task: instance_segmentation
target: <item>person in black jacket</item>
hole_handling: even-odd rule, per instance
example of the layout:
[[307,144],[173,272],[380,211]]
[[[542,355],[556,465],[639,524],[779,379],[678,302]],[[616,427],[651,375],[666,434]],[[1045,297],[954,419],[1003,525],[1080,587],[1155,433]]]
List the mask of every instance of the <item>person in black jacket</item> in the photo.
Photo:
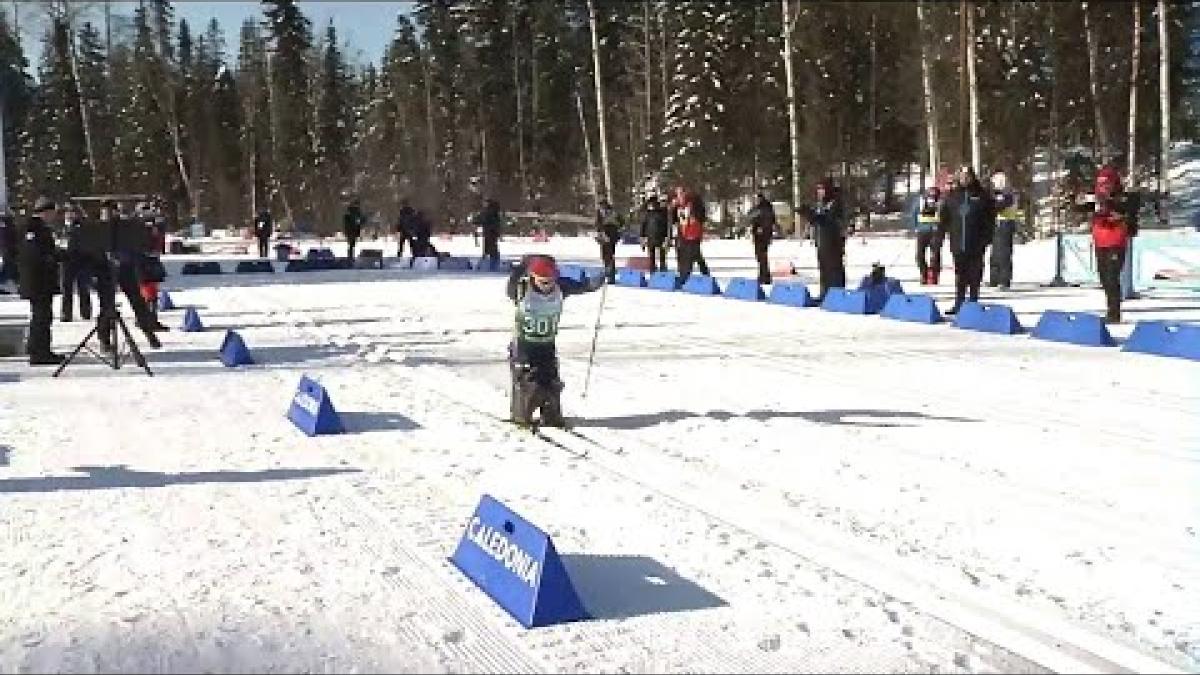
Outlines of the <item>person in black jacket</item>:
[[495,271],[499,265],[499,253],[498,244],[502,222],[499,204],[495,199],[488,199],[478,217],[477,222],[482,231],[483,241],[483,247],[482,260],[488,260],[488,269]]
[[651,273],[667,270],[667,248],[669,247],[670,231],[668,212],[660,203],[657,195],[651,193],[644,208],[640,234],[642,247],[649,257]]
[[343,233],[346,239],[348,247],[348,258],[352,261],[355,257],[355,249],[357,240],[361,237],[362,228],[366,220],[358,200],[353,200],[347,208],[343,220]]
[[52,335],[51,331],[53,297],[59,290],[59,270],[60,256],[52,231],[59,211],[53,202],[45,198],[39,198],[35,204],[33,212],[21,234],[18,245],[19,287],[20,297],[29,301],[31,314],[26,349],[30,365],[59,365],[65,358],[51,350]]
[[514,335],[509,347],[509,362],[512,379],[511,390],[511,421],[521,426],[532,426],[534,413],[540,411],[540,426],[564,427],[565,423],[561,408],[561,393],[564,387],[559,375],[556,341],[564,298],[572,295],[597,290],[604,280],[596,278],[581,282],[559,276],[557,265],[553,257],[545,255],[528,255],[512,269],[507,284],[507,296],[515,304]]
[[963,165],[956,180],[956,185],[942,203],[939,220],[939,227],[949,244],[955,268],[956,293],[954,305],[946,314],[956,314],[966,298],[973,302],[978,301],[986,250],[994,236],[996,215],[994,203],[990,194],[983,188],[972,167]]
[[615,283],[616,274],[615,253],[617,244],[621,237],[623,226],[620,216],[611,205],[608,200],[604,199],[600,201],[596,219],[597,240],[600,245],[602,262],[605,270],[605,275],[609,283]]
[[87,267],[81,245],[80,237],[84,214],[79,208],[73,205],[67,205],[65,220],[67,239],[67,245],[61,268],[61,289],[62,293],[60,321],[66,323],[73,322],[74,297],[78,293],[80,315],[86,322],[92,319],[90,271]]
[[9,280],[16,281],[17,277],[17,266],[16,262],[17,250],[18,229],[11,212],[4,210],[0,210],[0,285]]
[[269,242],[273,234],[273,221],[268,209],[264,208],[259,211],[254,223],[254,231],[258,244],[258,253],[260,258],[267,258]]
[[414,256],[418,255],[417,243],[415,237],[417,226],[416,219],[417,215],[407,199],[402,199],[395,226],[395,232],[397,239],[397,257],[402,257],[405,243],[409,242],[410,253]]
[[771,284],[772,280],[768,260],[768,249],[773,239],[776,225],[776,216],[773,206],[766,196],[760,193],[757,197],[757,202],[749,214],[750,218],[751,232],[755,255],[759,269],[758,284]]
[[821,180],[816,187],[816,203],[806,209],[805,213],[811,229],[811,236],[817,249],[820,291],[817,302],[822,302],[829,288],[845,288],[845,249],[846,235],[843,206],[836,187],[829,178]]

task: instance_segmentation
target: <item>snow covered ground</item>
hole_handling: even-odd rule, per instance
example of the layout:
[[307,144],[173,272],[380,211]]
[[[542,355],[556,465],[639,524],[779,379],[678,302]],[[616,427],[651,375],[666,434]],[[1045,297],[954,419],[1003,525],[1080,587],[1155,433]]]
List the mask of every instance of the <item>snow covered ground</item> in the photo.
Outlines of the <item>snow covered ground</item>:
[[[560,336],[567,412],[587,441],[565,451],[497,421],[507,410],[505,350],[512,313],[499,276],[387,270],[170,278],[177,304],[196,307],[209,331],[164,334],[165,348],[150,355],[155,378],[80,362],[57,380],[13,357],[0,362],[0,671],[909,672],[1151,672],[1200,670],[1200,473],[1197,469],[1200,363],[803,309],[624,288],[569,299]],[[552,534],[595,621],[524,631],[446,561],[482,493],[492,494]],[[1017,247],[1015,289],[984,295],[1014,305],[1027,327],[1047,308],[1100,311],[1098,289],[1041,288],[1052,274],[1053,247],[1044,242]],[[350,433],[310,440],[283,417],[301,373],[325,384]],[[848,251],[852,279],[877,260],[912,286],[911,240],[855,240]],[[1127,318],[1200,320],[1200,298],[1181,295],[1128,302]],[[748,242],[708,242],[705,250],[718,277],[747,274],[753,265]],[[225,328],[239,329],[261,365],[227,370],[215,358]],[[504,242],[504,254],[543,249],[567,259],[594,261],[595,243],[569,239],[543,244]],[[798,261],[803,277],[816,267],[811,245],[777,242],[772,258]],[[604,305],[589,395],[582,397],[592,330],[603,297]],[[79,323],[55,326],[56,349],[69,349],[87,328]],[[466,255],[478,252],[467,237],[437,245]],[[23,314],[22,303],[0,300],[0,316]],[[934,295],[950,297],[949,272]]]

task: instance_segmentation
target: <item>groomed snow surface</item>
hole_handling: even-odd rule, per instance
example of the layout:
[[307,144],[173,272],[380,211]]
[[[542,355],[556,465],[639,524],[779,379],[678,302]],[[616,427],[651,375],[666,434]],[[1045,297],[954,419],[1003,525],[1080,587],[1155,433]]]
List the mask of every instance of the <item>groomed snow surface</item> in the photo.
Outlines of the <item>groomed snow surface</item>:
[[[1197,362],[759,303],[617,287],[568,300],[560,335],[565,407],[584,439],[562,449],[506,425],[510,312],[501,276],[390,269],[168,279],[177,305],[196,307],[208,331],[166,333],[148,379],[131,363],[118,373],[82,358],[57,379],[12,357],[0,365],[0,671],[619,672],[1156,672],[1200,670],[1200,476],[1197,465],[1200,366]],[[595,620],[526,631],[447,562],[482,493],[493,495],[551,534]],[[1011,303],[1029,328],[1043,309],[1102,310],[1099,289],[1040,287],[1052,277],[1053,249],[1044,242],[1017,247],[1014,290],[985,290],[985,299]],[[307,438],[283,416],[302,373],[322,382],[349,429],[345,435]],[[912,240],[854,241],[847,252],[853,281],[876,259],[916,291]],[[1200,319],[1200,301],[1185,295],[1134,300],[1114,334],[1123,339],[1137,319]],[[715,241],[704,246],[718,278],[752,273],[750,243]],[[536,249],[595,264],[595,243],[567,238],[546,244],[503,241],[506,256]],[[260,365],[226,369],[215,356],[227,327],[240,331]],[[775,244],[772,259],[799,261],[801,278],[813,278],[813,247],[790,241]],[[88,325],[55,324],[56,350],[73,347]],[[604,301],[589,396],[582,398],[593,325]],[[478,251],[467,237],[438,246],[475,256]],[[952,288],[948,269],[935,293],[945,310]],[[0,315],[22,315],[26,305],[8,299]],[[183,312],[162,314],[177,329]]]

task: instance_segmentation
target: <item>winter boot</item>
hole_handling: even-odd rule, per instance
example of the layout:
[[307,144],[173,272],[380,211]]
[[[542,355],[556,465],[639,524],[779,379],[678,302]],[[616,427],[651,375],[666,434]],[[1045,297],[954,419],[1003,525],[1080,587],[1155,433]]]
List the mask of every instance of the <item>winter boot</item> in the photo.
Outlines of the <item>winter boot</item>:
[[542,426],[564,429],[567,425],[561,409],[561,393],[564,387],[562,381],[557,381],[543,387],[543,397],[540,410]]

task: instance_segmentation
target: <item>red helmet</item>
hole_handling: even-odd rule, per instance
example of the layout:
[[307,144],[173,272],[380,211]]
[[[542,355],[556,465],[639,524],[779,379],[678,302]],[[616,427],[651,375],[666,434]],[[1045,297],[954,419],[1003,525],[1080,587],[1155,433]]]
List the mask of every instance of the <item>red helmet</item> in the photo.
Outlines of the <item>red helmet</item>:
[[534,277],[554,279],[558,279],[558,271],[557,266],[554,260],[545,256],[539,256],[530,258],[527,268],[530,276]]

